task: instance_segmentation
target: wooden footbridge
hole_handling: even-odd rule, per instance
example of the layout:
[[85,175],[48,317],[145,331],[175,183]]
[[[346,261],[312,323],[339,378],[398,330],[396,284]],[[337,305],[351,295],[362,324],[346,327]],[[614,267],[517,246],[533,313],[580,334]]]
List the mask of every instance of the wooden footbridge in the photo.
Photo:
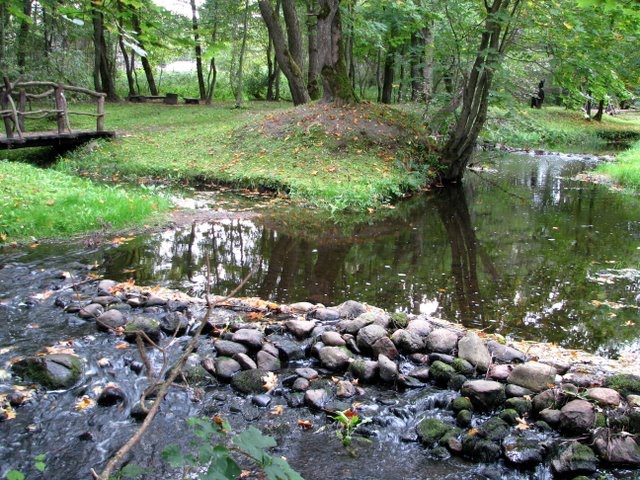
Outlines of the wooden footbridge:
[[[39,81],[28,81],[11,83],[5,76],[4,83],[0,88],[0,115],[4,123],[4,135],[0,134],[0,149],[11,149],[31,147],[51,146],[63,148],[71,148],[93,139],[115,137],[115,131],[104,131],[105,101],[105,94],[79,87],[64,85],[59,83]],[[87,95],[97,100],[97,113],[74,111],[69,111],[65,92],[72,92]],[[72,131],[69,119],[70,115],[96,116],[96,130],[80,130]],[[27,118],[37,119],[51,118],[55,119],[57,129],[46,131],[26,131],[25,122]],[[46,108],[52,100],[53,107]],[[37,104],[36,109],[31,108],[33,104]]]

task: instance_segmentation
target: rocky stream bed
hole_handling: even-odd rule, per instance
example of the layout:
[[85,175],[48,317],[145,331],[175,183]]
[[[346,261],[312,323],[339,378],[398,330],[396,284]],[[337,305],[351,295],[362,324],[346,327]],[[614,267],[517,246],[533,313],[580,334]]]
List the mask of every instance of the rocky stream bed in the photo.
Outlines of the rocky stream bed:
[[[126,461],[150,468],[144,478],[184,478],[160,459],[160,452],[169,443],[187,444],[189,433],[183,420],[196,415],[225,417],[238,431],[252,424],[279,441],[274,455],[283,455],[307,480],[330,478],[579,478],[638,478],[640,474],[640,381],[636,364],[619,362],[543,344],[516,343],[431,316],[390,313],[352,300],[332,307],[308,303],[278,304],[254,298],[225,300],[213,296],[214,305],[197,347],[164,402],[157,423]],[[0,382],[0,476],[15,468],[32,478],[73,479],[90,478],[90,468],[100,468],[136,428],[147,410],[140,399],[151,383],[163,379],[205,317],[206,302],[177,292],[96,278],[89,273],[80,278],[61,271],[52,275],[47,294],[32,295],[30,302],[3,302],[0,308],[48,308],[60,324],[74,325],[75,338],[61,339],[51,332],[52,341],[33,346],[31,353],[3,347]],[[333,415],[345,410],[368,420],[357,430],[350,448],[341,445]],[[34,457],[45,453],[46,470],[41,474],[34,467]]]

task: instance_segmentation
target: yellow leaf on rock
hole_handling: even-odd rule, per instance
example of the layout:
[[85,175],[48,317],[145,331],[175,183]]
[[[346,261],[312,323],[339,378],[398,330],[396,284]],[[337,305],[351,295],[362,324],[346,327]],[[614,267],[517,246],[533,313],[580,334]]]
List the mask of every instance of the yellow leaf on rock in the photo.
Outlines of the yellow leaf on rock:
[[94,406],[96,402],[87,395],[85,395],[76,401],[76,402],[74,406],[74,410],[81,412],[85,410]]
[[281,415],[284,411],[284,407],[280,405],[277,405],[272,409],[270,413],[273,415]]
[[263,388],[268,391],[272,390],[276,387],[278,383],[278,379],[277,375],[272,372],[268,372],[265,376],[262,377],[262,379],[265,383],[264,382]]

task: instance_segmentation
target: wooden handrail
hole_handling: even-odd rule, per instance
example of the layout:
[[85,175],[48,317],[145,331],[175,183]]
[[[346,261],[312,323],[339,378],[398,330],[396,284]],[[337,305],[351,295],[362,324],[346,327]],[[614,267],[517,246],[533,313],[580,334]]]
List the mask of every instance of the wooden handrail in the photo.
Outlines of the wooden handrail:
[[[104,132],[105,101],[106,93],[97,92],[84,88],[47,81],[19,81],[12,84],[5,76],[0,87],[0,115],[3,119],[7,138],[13,138],[15,133],[22,140],[25,129],[24,121],[26,117],[43,118],[39,116],[55,115],[58,133],[62,134],[66,129],[70,134],[69,115],[96,116],[96,132]],[[97,99],[97,113],[69,111],[65,95],[66,91],[85,94]],[[42,99],[52,96],[55,104],[55,109],[42,109],[30,112],[26,112],[26,104],[28,99]],[[44,92],[36,93],[27,93],[26,88],[50,88]],[[15,89],[19,89],[17,107],[12,95]]]

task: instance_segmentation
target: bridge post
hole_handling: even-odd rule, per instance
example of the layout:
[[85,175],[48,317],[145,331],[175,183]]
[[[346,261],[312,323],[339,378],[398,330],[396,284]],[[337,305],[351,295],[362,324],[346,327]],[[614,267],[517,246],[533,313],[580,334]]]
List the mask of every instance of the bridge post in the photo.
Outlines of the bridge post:
[[23,89],[21,89],[19,95],[17,111],[18,126],[19,132],[25,132],[25,119],[24,114],[26,110],[26,91]]
[[100,95],[97,99],[97,132],[101,132],[104,131],[105,99],[105,95]]
[[62,84],[58,84],[55,89],[54,93],[55,101],[55,105],[57,112],[57,123],[58,133],[60,134],[64,133],[65,125],[66,107],[66,103],[64,97],[64,89]]
[[[0,98],[0,108],[5,112],[9,110],[10,106],[11,83],[9,81],[8,77],[4,76],[3,78],[4,86],[4,92],[1,93]],[[4,113],[2,114],[4,122],[6,135],[7,139],[13,138],[13,128],[11,122],[11,117],[10,113]]]

